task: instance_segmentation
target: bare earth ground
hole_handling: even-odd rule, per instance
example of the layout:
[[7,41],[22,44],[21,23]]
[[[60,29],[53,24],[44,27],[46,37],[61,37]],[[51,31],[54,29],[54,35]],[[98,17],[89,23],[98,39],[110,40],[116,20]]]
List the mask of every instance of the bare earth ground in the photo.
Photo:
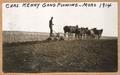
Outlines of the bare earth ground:
[[101,39],[99,40],[77,40],[53,41],[48,41],[50,42],[44,41],[42,42],[38,41],[28,42],[18,43],[4,44],[3,47],[3,71],[6,72],[116,72],[117,70],[117,39]]

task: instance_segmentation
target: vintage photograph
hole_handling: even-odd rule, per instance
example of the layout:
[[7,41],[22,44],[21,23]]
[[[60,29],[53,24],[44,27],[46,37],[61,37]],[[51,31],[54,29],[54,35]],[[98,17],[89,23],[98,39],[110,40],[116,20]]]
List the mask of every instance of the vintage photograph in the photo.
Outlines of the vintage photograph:
[[118,41],[117,43],[118,37],[118,7],[117,2],[37,2],[35,3],[3,3],[2,6],[2,30],[3,44],[2,42],[3,50],[2,48],[3,54],[3,67],[2,69],[4,73],[38,73],[61,72],[117,72],[118,70]]

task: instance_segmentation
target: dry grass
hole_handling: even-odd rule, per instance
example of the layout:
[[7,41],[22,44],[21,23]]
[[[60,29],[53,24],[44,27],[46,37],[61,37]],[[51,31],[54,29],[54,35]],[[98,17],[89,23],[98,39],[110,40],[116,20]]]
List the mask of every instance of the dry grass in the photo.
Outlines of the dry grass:
[[6,43],[20,42],[34,41],[39,41],[47,39],[49,37],[49,33],[46,33],[42,32],[44,33],[40,32],[29,32],[15,31],[3,31],[3,42]]
[[45,42],[41,42],[37,41],[33,42],[20,43],[4,44],[3,47],[3,58],[4,66],[3,68],[4,72],[116,72],[117,70],[117,39],[101,39],[99,40],[81,40],[59,41]]

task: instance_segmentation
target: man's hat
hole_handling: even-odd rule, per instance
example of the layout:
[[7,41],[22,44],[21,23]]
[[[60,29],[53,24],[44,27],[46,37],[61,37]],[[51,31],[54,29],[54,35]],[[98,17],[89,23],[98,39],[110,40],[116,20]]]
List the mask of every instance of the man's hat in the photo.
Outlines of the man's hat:
[[50,18],[53,19],[53,17]]

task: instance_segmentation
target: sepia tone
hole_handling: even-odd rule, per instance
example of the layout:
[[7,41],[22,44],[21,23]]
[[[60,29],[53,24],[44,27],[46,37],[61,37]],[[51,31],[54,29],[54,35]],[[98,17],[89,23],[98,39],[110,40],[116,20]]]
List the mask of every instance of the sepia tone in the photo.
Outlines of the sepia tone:
[[[69,74],[69,75],[73,75],[73,74],[76,75],[77,74],[77,75],[86,75],[87,74],[87,75],[93,75],[94,74],[94,75],[119,75],[119,68],[118,71],[115,71],[115,72],[111,72],[110,73],[108,72],[108,73],[101,72],[99,73],[99,72],[93,72],[93,73],[92,72],[87,72],[86,74],[85,72],[69,72],[67,74]],[[56,72],[56,73],[41,73],[41,74],[48,74],[48,75],[53,75],[53,74],[63,74],[63,75],[66,75],[66,72],[61,72],[59,73],[59,72]],[[16,74],[20,74],[20,75],[25,74],[25,75],[30,73],[11,73],[12,74],[6,73],[6,74],[8,74],[8,75],[13,75],[14,74],[16,75]],[[2,48],[2,42],[3,40],[2,39],[4,39],[4,38],[2,38],[2,35],[0,40],[1,41],[1,47],[0,48]],[[2,59],[0,59],[1,60],[1,63],[0,66],[3,66]],[[1,68],[1,74],[5,74],[5,73],[3,73],[2,68]],[[2,58],[3,55],[2,55],[2,49],[1,49],[1,55],[0,56],[1,56],[1,58]],[[35,75],[40,73],[31,73],[31,74]],[[9,2],[7,0],[2,2]],[[12,1],[12,2],[19,2],[19,1]],[[2,32],[2,26],[1,26],[1,32]],[[118,66],[119,66],[119,60],[118,60]],[[118,53],[120,53],[118,48]],[[30,2],[34,2],[32,0]],[[84,0],[81,1],[86,2]],[[93,1],[96,1],[96,0],[93,0]],[[2,20],[0,21],[2,23]],[[118,28],[119,28],[119,25],[118,25]],[[118,39],[118,42],[119,42],[119,39]],[[118,58],[119,58],[119,55],[118,55]],[[1,35],[3,34],[1,33]],[[84,40],[83,43],[84,43]],[[64,1],[64,0],[63,0]],[[21,1],[20,1],[21,2]],[[24,1],[23,1],[24,2]],[[44,2],[44,1],[43,1]],[[2,14],[2,13],[1,13]],[[2,25],[2,24],[1,25]],[[119,43],[118,44],[119,44]],[[119,46],[118,47],[119,47]]]

